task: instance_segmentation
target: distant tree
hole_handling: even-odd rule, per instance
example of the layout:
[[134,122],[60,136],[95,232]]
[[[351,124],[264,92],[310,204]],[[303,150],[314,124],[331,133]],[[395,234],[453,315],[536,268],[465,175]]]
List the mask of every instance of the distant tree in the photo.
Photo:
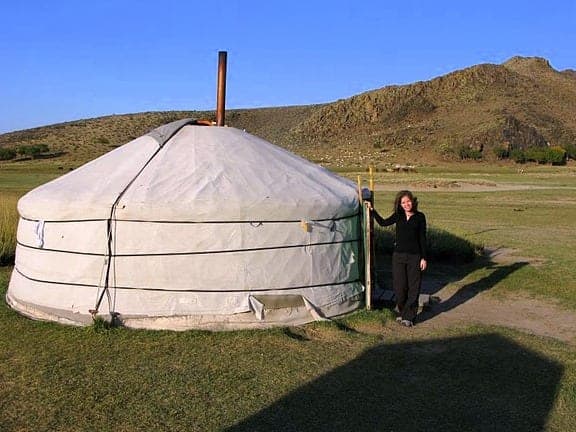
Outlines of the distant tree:
[[568,143],[570,144],[566,144],[563,146],[566,151],[566,156],[571,159],[576,160],[576,143]]
[[28,145],[20,146],[18,149],[18,154],[26,156],[30,156],[33,158],[43,153],[47,153],[49,150],[49,148],[47,144],[35,144],[33,145]]
[[555,146],[548,148],[547,155],[547,161],[553,165],[565,165],[567,160],[567,154],[566,150],[561,147]]
[[536,162],[541,164],[565,165],[567,157],[567,152],[563,148],[556,146],[553,147],[530,147],[525,151],[525,155],[526,161]]
[[14,149],[10,148],[0,148],[0,160],[10,160],[15,158],[17,154],[17,153]]
[[458,154],[461,160],[478,160],[482,159],[482,152],[479,150],[468,147],[470,146],[462,145],[458,150]]
[[505,147],[499,146],[496,147],[495,146],[493,150],[498,160],[499,158],[500,160],[509,158],[510,154],[509,150]]
[[542,147],[528,147],[525,152],[526,156],[526,160],[532,162],[536,162],[540,164],[544,164],[548,162],[547,149]]
[[527,160],[525,152],[521,149],[513,149],[510,153],[510,158],[513,160],[517,163],[523,163],[527,162]]

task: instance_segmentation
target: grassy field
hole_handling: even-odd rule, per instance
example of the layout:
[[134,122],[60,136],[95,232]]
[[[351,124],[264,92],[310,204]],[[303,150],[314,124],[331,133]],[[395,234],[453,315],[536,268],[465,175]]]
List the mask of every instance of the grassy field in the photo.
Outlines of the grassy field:
[[[576,272],[573,265],[576,260],[576,169],[572,167],[552,167],[530,166],[524,168],[524,173],[518,174],[516,166],[496,167],[476,165],[465,165],[461,167],[428,168],[416,173],[400,174],[376,173],[376,184],[381,186],[418,187],[438,183],[445,187],[429,187],[417,192],[421,210],[426,213],[429,225],[490,249],[507,249],[515,261],[529,264],[510,274],[492,290],[496,296],[519,291],[557,300],[566,306],[576,310]],[[376,195],[376,208],[384,214],[390,213],[395,191],[378,191]],[[484,186],[481,191],[466,191],[466,186]],[[451,182],[465,185],[460,187],[445,186]],[[358,173],[345,173],[352,179]],[[479,276],[472,272],[470,279]]]
[[[417,430],[474,431],[576,431],[576,347],[556,341],[493,326],[461,326],[432,330],[396,328],[389,311],[363,311],[334,323],[318,323],[296,328],[222,333],[192,331],[177,333],[108,329],[103,326],[76,328],[32,321],[17,315],[3,301],[0,305],[0,431],[85,431],[185,430],[194,431],[307,431],[413,431]],[[469,165],[458,169],[440,168],[407,175],[378,174],[378,184],[400,184],[433,179],[500,183],[539,184],[543,189],[484,192],[458,192],[431,190],[416,193],[431,226],[491,248],[506,248],[525,265],[498,281],[489,294],[499,297],[521,292],[558,301],[576,311],[576,253],[573,223],[576,217],[576,176],[571,168],[533,167],[521,176],[511,167],[493,168]],[[32,165],[0,171],[1,212],[12,212],[18,195],[62,172],[56,166]],[[482,277],[491,270],[477,264],[465,272],[455,267],[453,273],[467,275],[457,284]],[[378,191],[376,205],[386,214],[394,192]],[[0,297],[6,293],[11,267],[0,267]]]
[[[1,430],[77,430],[130,431],[134,430],[247,431],[277,431],[472,430],[567,431],[576,428],[576,367],[574,349],[560,343],[499,328],[483,327],[452,328],[424,335],[385,326],[387,312],[362,313],[338,324],[313,324],[298,328],[253,332],[212,333],[191,331],[179,333],[69,327],[31,321],[17,315],[3,304],[0,308],[0,420]],[[4,293],[8,272],[6,268],[0,271]]]
[[51,162],[43,162],[38,163],[16,164],[0,164],[0,265],[4,265],[13,261],[16,241],[16,233],[18,218],[16,207],[18,199],[28,191],[37,186],[55,178],[63,174],[63,170],[58,169],[58,166]]

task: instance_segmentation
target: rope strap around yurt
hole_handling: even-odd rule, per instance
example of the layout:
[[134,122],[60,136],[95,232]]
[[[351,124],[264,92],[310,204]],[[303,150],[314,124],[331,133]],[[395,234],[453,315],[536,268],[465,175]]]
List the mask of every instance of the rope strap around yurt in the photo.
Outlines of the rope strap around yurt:
[[300,248],[308,248],[316,246],[324,246],[360,242],[360,238],[353,239],[342,240],[327,242],[322,242],[299,244],[272,246],[257,247],[238,249],[229,249],[201,251],[167,252],[137,253],[139,254],[98,253],[74,251],[68,251],[59,249],[43,248],[28,245],[17,241],[17,245],[30,249],[42,250],[47,252],[64,253],[75,255],[95,256],[110,257],[114,258],[119,257],[140,257],[163,256],[176,256],[199,255],[206,255],[232,253],[264,251]]
[[[100,253],[76,251],[42,247],[26,244],[20,241],[16,241],[20,247],[48,252],[76,255],[103,257],[107,259],[106,271],[110,272],[108,263],[114,258],[164,256],[209,255],[240,253],[252,253],[256,252],[298,248],[310,250],[316,247],[324,247],[341,244],[359,243],[361,238],[356,238],[319,242],[311,242],[283,245],[277,245],[237,249],[228,249],[205,251],[162,252],[142,253],[135,254],[131,253],[120,254],[115,253],[110,243],[107,244],[108,248],[107,253]],[[256,229],[267,224],[295,224],[302,226],[303,220],[291,220],[231,221],[143,221],[114,219],[114,222],[149,223],[158,223],[207,224],[247,224]],[[335,286],[355,283],[360,281],[360,279],[352,280],[336,280],[320,284],[291,286],[267,287],[253,287],[246,289],[217,290],[218,292],[241,293],[275,291],[284,291],[299,290],[327,286]],[[102,285],[33,278],[16,267],[15,270],[26,279],[39,283],[85,287],[92,287],[102,289]],[[151,287],[115,286],[114,289],[125,290],[130,290],[204,293],[217,291],[206,289],[176,289]],[[336,230],[336,222],[359,217],[361,215],[357,212],[350,215],[329,219],[308,220],[305,225],[330,222]],[[104,296],[108,294],[103,290],[97,297],[99,306]],[[45,223],[63,223],[63,221],[48,221]],[[106,218],[98,220],[109,222]],[[84,221],[67,221],[71,222],[86,222]],[[108,229],[109,234],[112,229]]]
[[[352,280],[344,281],[329,282],[320,284],[313,284],[297,286],[285,287],[258,288],[242,289],[220,289],[216,291],[215,290],[201,289],[176,289],[164,288],[142,287],[115,286],[114,289],[125,290],[147,291],[170,292],[203,293],[247,293],[256,292],[279,291],[284,291],[299,290],[313,288],[318,288],[330,286],[335,286],[353,284],[361,281],[357,278]],[[57,285],[62,285],[93,288],[99,288],[99,285],[91,284],[66,282],[56,281],[42,280],[30,277],[24,274],[15,267],[15,271],[28,280],[35,282],[52,284]]]

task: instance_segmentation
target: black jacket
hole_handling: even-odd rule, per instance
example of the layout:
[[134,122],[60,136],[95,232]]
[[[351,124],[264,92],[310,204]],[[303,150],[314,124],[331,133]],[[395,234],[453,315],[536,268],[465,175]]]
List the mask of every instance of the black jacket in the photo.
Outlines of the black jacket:
[[420,255],[421,258],[427,259],[426,242],[426,219],[424,214],[417,211],[407,220],[405,212],[395,213],[385,219],[380,216],[375,210],[374,217],[378,224],[382,226],[388,226],[396,224],[395,231],[395,252],[415,254]]

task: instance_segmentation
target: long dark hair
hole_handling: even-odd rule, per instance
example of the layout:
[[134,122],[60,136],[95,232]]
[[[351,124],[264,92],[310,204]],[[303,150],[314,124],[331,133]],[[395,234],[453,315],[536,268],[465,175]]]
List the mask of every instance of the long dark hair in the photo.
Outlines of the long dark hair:
[[416,196],[414,196],[412,192],[408,190],[400,190],[396,195],[394,203],[394,212],[398,214],[403,214],[404,211],[401,206],[401,201],[403,197],[408,197],[412,202],[412,210],[415,214],[418,210],[418,201]]

